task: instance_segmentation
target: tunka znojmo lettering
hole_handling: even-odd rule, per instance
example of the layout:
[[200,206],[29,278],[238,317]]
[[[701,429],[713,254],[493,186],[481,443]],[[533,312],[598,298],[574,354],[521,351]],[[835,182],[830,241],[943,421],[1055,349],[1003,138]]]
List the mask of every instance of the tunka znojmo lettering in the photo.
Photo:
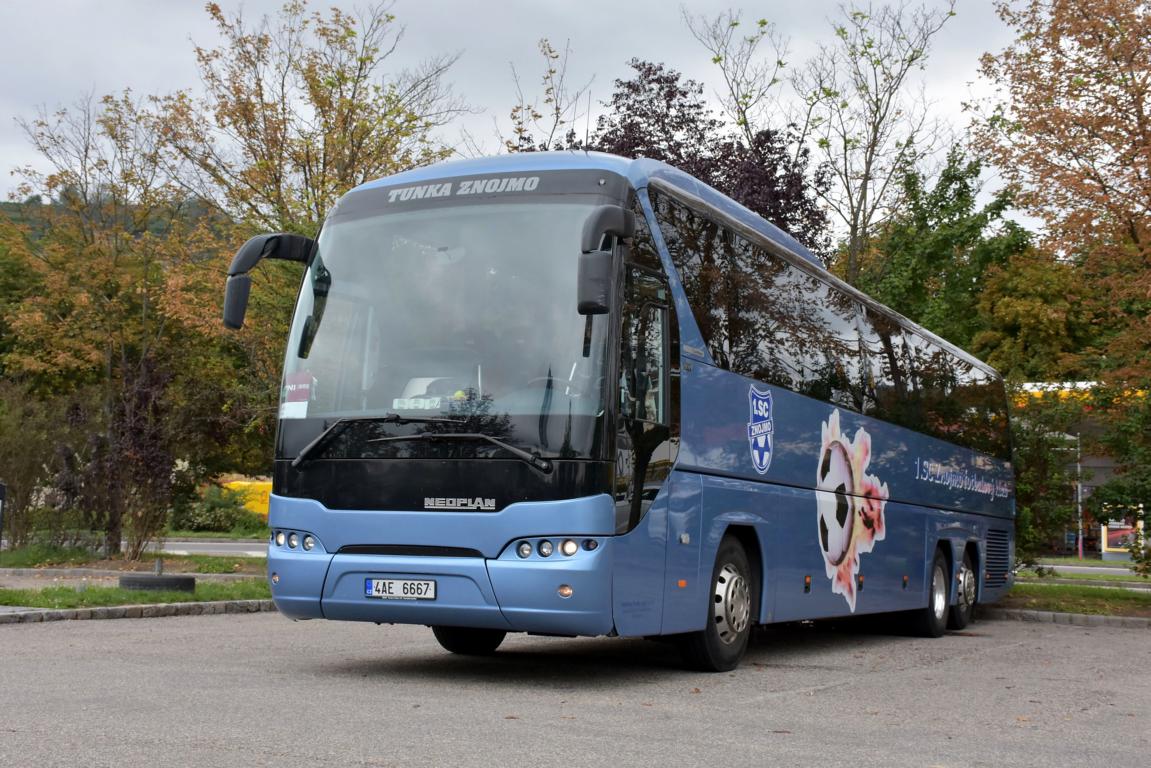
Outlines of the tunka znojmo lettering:
[[517,192],[532,192],[538,188],[540,179],[536,176],[529,177],[509,177],[467,180],[419,185],[388,190],[388,203],[476,194],[491,194]]

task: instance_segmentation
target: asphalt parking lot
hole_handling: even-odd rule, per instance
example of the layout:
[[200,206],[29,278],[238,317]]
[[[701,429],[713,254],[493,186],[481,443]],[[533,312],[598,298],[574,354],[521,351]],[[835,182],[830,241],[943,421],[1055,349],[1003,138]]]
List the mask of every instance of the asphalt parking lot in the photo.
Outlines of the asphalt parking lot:
[[1147,766],[1151,749],[1151,632],[988,621],[935,641],[864,631],[797,626],[771,630],[756,640],[743,666],[733,673],[712,675],[680,671],[673,649],[653,642],[612,639],[575,640],[511,636],[494,658],[472,659],[447,655],[424,628],[319,622],[293,623],[275,614],[143,619],[0,626],[0,764],[12,766],[552,766],[658,765],[663,766]]

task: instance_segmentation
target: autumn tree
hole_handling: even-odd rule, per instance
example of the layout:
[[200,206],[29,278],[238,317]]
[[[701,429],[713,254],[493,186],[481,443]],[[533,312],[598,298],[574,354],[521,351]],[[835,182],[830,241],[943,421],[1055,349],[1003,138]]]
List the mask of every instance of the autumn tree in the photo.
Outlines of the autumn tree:
[[[1143,494],[1145,487],[1131,481],[1151,471],[1151,432],[1134,425],[1146,425],[1144,393],[1151,382],[1151,358],[1147,353],[1147,339],[1151,337],[1151,15],[1140,0],[1021,0],[996,3],[1000,16],[1015,32],[1016,38],[1005,50],[982,57],[982,75],[996,87],[994,97],[980,105],[974,132],[979,146],[1019,190],[1018,199],[1027,211],[1043,220],[1045,247],[1073,267],[1092,325],[1091,341],[1078,352],[1078,366],[1083,377],[1100,382],[1094,415],[1107,426],[1102,442],[1118,460],[1122,470],[1113,487]],[[1150,501],[1138,495],[1130,503]]]
[[[57,405],[58,417],[79,429],[58,451],[75,491],[64,501],[80,506],[89,526],[104,531],[107,551],[118,552],[125,534],[134,558],[164,524],[177,458],[199,465],[199,451],[217,449],[204,422],[215,419],[219,406],[208,393],[218,391],[196,380],[200,372],[183,365],[182,353],[202,342],[167,311],[169,277],[203,256],[196,248],[220,249],[211,227],[189,213],[183,192],[164,174],[158,135],[135,96],[124,93],[19,121],[46,169],[22,168],[21,194],[37,193],[41,199],[22,207],[22,223],[7,225],[7,259],[15,261],[20,279],[38,287],[4,308],[8,336],[3,362],[5,373],[27,393]],[[179,429],[172,416],[178,409],[197,429],[186,433]]]
[[996,163],[1004,177],[1019,188],[1018,201],[1027,211],[1043,220],[1049,249],[1082,266],[1082,277],[1093,283],[1096,313],[1106,330],[1093,354],[1103,374],[1120,378],[1151,379],[1151,362],[1146,354],[1146,341],[1151,335],[1151,117],[1151,20],[1140,0],[1031,0],[997,3],[1000,17],[1017,32],[1016,40],[1002,52],[983,56],[982,73],[997,89],[974,128],[979,147]]
[[464,109],[443,80],[457,57],[449,55],[432,56],[416,69],[388,73],[386,65],[404,33],[390,12],[391,2],[377,3],[356,16],[332,7],[327,15],[309,10],[304,0],[292,0],[274,17],[265,17],[250,25],[241,15],[227,16],[215,2],[206,6],[222,41],[217,47],[195,47],[202,95],[185,90],[158,100],[164,149],[180,182],[196,198],[209,201],[234,219],[264,230],[284,230],[313,236],[336,198],[356,185],[446,157],[450,151],[433,138],[433,131]]

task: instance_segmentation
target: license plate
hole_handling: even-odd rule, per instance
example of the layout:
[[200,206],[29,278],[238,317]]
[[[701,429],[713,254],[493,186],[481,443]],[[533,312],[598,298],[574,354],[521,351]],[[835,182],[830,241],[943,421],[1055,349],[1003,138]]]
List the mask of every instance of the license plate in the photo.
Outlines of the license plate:
[[370,578],[364,580],[365,597],[383,599],[406,600],[436,600],[436,582],[431,580],[374,579]]

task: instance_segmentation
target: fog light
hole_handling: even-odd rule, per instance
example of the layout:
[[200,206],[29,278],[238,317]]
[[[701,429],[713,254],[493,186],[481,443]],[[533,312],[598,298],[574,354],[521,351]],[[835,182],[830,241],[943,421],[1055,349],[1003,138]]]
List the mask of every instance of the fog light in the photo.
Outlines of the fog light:
[[540,541],[538,548],[539,554],[543,557],[549,557],[553,552],[553,544],[547,539]]
[[573,590],[571,586],[566,584],[560,586],[557,590],[557,594],[562,598],[569,598],[573,595]]
[[517,546],[517,553],[519,557],[527,559],[532,553],[532,547],[530,543],[526,541],[522,541]]
[[562,554],[569,557],[575,554],[578,550],[578,544],[574,541],[569,539],[563,541],[560,548]]
[[583,541],[583,548],[588,551],[594,551],[598,546],[598,542],[593,539],[589,539]]
[[302,542],[303,549],[307,551],[311,551],[315,545],[315,539],[310,535],[304,535]]
[[288,544],[289,548],[296,548],[298,544],[298,537],[296,533],[291,533],[288,537]]
[[285,535],[283,531],[277,531],[275,534],[275,544],[278,546],[283,546],[285,542]]
[[271,579],[274,584],[276,584],[279,582],[280,578],[276,572],[271,575]]

